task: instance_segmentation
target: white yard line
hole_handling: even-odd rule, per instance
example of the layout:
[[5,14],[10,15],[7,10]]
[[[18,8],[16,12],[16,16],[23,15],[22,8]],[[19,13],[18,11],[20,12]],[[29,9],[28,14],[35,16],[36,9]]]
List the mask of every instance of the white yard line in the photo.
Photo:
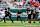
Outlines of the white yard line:
[[0,25],[1,26],[40,26],[40,25]]

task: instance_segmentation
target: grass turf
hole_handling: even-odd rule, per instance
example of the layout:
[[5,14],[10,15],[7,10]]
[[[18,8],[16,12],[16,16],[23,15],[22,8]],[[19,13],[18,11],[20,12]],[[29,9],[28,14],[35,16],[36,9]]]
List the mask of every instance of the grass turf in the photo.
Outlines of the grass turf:
[[10,21],[6,21],[6,23],[4,23],[2,22],[4,21],[0,22],[0,25],[36,25],[40,25],[39,21],[34,21],[37,23],[33,23],[33,22],[32,20],[31,24],[27,22],[29,21],[24,22],[26,23],[22,23],[21,21],[14,21],[14,23],[13,23]]
[[[3,27],[18,27],[19,26],[19,27],[30,27],[30,26],[21,26],[21,25],[40,25],[39,21],[35,21],[36,23],[33,23],[33,21],[31,22],[31,24],[30,23],[28,23],[28,21],[25,22],[25,23],[22,23],[21,21],[14,21],[14,23],[11,22],[11,21],[6,21],[6,23],[3,23],[3,21],[2,22],[0,22],[0,27],[4,26]],[[35,26],[35,27],[40,27],[40,26]],[[15,26],[16,24],[17,26]],[[13,25],[14,25],[14,26]],[[20,26],[19,25],[20,25]]]

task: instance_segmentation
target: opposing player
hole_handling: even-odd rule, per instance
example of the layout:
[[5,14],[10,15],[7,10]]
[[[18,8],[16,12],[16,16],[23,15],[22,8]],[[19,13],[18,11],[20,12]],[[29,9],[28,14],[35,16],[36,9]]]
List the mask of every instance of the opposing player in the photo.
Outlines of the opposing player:
[[12,22],[13,24],[13,20],[11,18],[11,13],[9,12],[9,8],[4,10],[6,11],[5,12],[4,23],[6,22],[5,19],[6,17],[10,17],[9,18]]
[[[25,12],[28,14],[28,18],[26,19],[28,19],[28,23],[31,23],[31,16],[32,12],[29,7],[28,10]],[[25,19],[24,23],[26,21]],[[29,22],[29,20],[30,20],[30,21]]]
[[36,10],[34,6],[32,8],[33,13],[32,11],[32,13],[33,17],[30,19],[35,21],[32,23],[35,23],[36,15]]
[[[30,3],[29,1],[28,4],[27,9],[29,9],[25,12],[29,15],[28,16],[27,18],[24,22],[27,20],[28,20],[28,23],[31,23],[31,15],[32,13]],[[29,20],[30,18],[30,21]]]
[[21,21],[22,23],[21,14],[23,15],[23,14],[20,9],[17,13],[17,20],[18,22],[18,17]]

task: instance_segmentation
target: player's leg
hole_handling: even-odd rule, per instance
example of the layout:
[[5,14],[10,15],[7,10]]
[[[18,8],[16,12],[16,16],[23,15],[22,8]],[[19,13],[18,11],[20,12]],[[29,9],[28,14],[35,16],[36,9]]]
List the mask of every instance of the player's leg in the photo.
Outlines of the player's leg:
[[40,17],[38,17],[39,21],[40,24]]
[[23,22],[28,21],[29,23],[28,18],[24,20],[25,21]]
[[30,18],[30,22],[31,24],[31,20]]
[[31,17],[31,22],[33,20]]
[[20,19],[22,23],[22,19],[20,17]]
[[32,23],[35,23],[35,14],[33,14],[33,18],[34,22]]
[[22,23],[22,20],[20,16],[19,17]]
[[5,18],[8,16],[6,14],[4,18],[3,17],[4,24],[6,22]]
[[28,14],[28,22],[29,24],[29,20],[30,16]]
[[34,24],[35,22],[35,17],[34,19]]
[[30,20],[29,18],[28,23],[31,23],[31,19]]
[[29,23],[31,23],[31,13],[28,18],[30,20]]
[[39,19],[39,24],[40,22],[40,17]]
[[[2,18],[1,18],[3,22],[4,24],[4,19]],[[5,21],[5,23],[6,23],[6,22]]]
[[2,15],[1,17],[0,15],[0,23],[1,21]]
[[13,19],[12,21],[11,16],[9,16],[9,18],[12,22],[13,24]]
[[29,20],[28,18],[28,22],[29,24]]
[[20,16],[17,16],[17,22],[19,17]]
[[6,22],[5,18],[4,16],[3,20],[4,24]]
[[28,21],[29,24],[29,20],[28,17],[25,21],[24,19],[24,23],[26,21]]

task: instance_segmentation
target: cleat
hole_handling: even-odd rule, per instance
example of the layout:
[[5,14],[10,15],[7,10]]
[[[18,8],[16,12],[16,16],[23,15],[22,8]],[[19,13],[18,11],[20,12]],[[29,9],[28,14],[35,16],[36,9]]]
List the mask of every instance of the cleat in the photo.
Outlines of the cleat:
[[33,23],[35,23],[34,21]]
[[13,24],[13,19],[12,22]]
[[24,20],[23,23],[25,23]]
[[2,22],[5,23],[7,22]]
[[31,23],[30,21],[29,23]]

